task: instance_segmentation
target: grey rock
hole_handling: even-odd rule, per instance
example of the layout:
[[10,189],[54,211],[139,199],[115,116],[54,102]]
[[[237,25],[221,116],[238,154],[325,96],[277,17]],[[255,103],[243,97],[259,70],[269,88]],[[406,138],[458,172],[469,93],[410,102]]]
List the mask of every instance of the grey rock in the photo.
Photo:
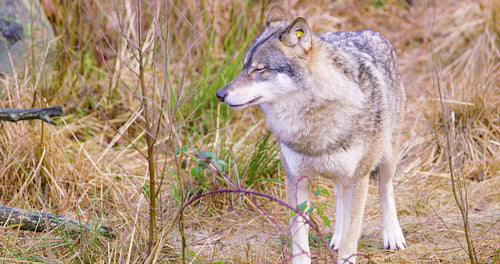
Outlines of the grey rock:
[[[0,76],[8,76],[13,74],[15,69],[18,75],[22,75],[27,65],[32,65],[32,59],[34,59],[35,69],[28,68],[30,71],[35,70],[35,74],[39,72],[42,66],[46,69],[50,69],[54,67],[56,59],[57,50],[54,32],[43,10],[37,0],[0,0]],[[32,54],[34,54],[35,58],[31,58]],[[47,52],[47,57],[44,56]]]

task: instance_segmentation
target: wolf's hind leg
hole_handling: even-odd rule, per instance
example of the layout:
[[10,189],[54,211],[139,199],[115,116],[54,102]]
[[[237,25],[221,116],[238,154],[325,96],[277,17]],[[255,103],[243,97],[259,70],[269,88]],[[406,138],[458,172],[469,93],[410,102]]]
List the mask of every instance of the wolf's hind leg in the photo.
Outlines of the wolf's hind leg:
[[386,155],[379,166],[380,171],[379,172],[380,181],[379,186],[379,191],[381,206],[383,217],[383,240],[384,248],[392,250],[401,250],[406,248],[406,242],[397,217],[397,212],[395,203],[392,178],[395,172],[396,165],[395,158],[391,155]]

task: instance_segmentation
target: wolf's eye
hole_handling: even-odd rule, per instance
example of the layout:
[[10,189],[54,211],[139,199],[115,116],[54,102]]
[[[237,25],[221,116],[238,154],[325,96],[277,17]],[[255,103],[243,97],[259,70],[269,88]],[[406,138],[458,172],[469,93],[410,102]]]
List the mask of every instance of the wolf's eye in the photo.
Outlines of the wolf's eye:
[[254,68],[254,72],[257,72],[262,73],[268,70],[267,69],[266,67],[256,67],[258,68]]

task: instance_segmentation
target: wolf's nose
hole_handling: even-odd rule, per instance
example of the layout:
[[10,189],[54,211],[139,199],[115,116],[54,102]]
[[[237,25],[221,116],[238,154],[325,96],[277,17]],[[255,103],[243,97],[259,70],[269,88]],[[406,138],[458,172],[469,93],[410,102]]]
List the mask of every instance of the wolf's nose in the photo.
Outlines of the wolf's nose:
[[227,95],[226,91],[224,90],[226,89],[221,89],[217,91],[216,95],[218,99],[222,102],[224,102],[224,100]]

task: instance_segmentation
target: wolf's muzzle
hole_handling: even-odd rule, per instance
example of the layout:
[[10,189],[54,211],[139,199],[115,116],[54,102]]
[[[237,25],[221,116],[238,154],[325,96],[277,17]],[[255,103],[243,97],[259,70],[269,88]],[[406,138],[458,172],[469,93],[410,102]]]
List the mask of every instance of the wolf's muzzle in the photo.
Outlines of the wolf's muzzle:
[[225,102],[224,101],[227,95],[226,89],[224,88],[221,89],[216,92],[217,99],[218,98],[221,102]]

